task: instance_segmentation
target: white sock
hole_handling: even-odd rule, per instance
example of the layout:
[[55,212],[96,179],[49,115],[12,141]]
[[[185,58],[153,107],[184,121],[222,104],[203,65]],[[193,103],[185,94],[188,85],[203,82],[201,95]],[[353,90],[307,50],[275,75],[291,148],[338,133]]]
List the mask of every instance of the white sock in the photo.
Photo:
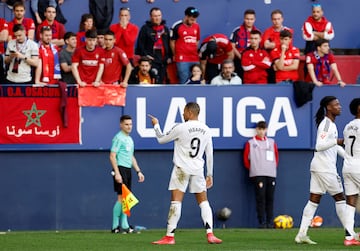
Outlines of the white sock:
[[177,225],[181,215],[182,203],[178,201],[171,201],[171,203],[169,211],[167,226],[167,231],[166,235],[168,236],[172,236],[172,238],[175,234],[175,231],[177,227]]
[[213,215],[212,210],[208,201],[204,201],[200,203],[199,206],[201,210],[201,216],[204,223],[205,228],[207,233],[212,233],[213,231]]
[[307,232],[313,218],[317,208],[319,204],[310,201],[309,200],[304,208],[301,222],[299,230],[298,235],[305,236],[307,235]]
[[337,215],[340,221],[344,228],[345,228],[346,220],[346,201],[344,200],[340,200],[342,201],[336,201],[335,203],[335,207]]
[[351,237],[355,237],[356,235],[355,231],[354,230],[354,225],[355,209],[356,211],[355,207],[351,206],[347,204],[346,203],[345,210],[345,215],[344,213],[345,218],[344,227],[351,236]]

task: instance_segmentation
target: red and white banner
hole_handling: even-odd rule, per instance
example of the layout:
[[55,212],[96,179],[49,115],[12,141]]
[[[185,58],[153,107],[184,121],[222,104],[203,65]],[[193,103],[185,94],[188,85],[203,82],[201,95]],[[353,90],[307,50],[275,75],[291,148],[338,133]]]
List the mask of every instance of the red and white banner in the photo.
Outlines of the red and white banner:
[[121,106],[125,106],[126,88],[119,86],[121,85],[115,85],[105,84],[98,87],[91,86],[79,87],[78,92],[79,106],[92,106],[101,107],[105,105]]
[[[67,98],[62,96],[59,87],[43,87],[21,86],[6,85],[0,87],[0,144],[54,144],[73,143],[77,144],[81,143],[80,108],[78,104],[77,93],[76,87],[72,86],[67,88]],[[65,103],[67,104],[65,109],[61,104]]]

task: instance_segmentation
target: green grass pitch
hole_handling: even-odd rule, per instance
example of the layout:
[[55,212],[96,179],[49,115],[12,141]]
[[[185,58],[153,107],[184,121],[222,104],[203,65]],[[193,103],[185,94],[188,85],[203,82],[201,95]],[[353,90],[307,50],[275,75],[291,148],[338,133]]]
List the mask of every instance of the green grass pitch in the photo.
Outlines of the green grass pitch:
[[112,234],[108,231],[33,231],[29,232],[25,231],[1,232],[0,237],[0,250],[21,250],[33,251],[47,250],[45,251],[58,250],[64,251],[69,250],[100,250],[109,251],[113,250],[136,251],[166,250],[181,251],[206,251],[219,250],[223,251],[244,250],[304,250],[308,251],[315,250],[350,250],[359,249],[359,247],[347,247],[343,246],[344,232],[341,228],[324,228],[310,229],[309,234],[314,241],[318,242],[318,245],[295,244],[294,239],[298,229],[248,229],[241,228],[237,229],[214,229],[215,235],[223,240],[223,244],[207,244],[205,236],[205,231],[202,229],[178,229],[176,233],[176,244],[167,246],[151,245],[152,241],[160,239],[165,233],[165,229],[150,230],[146,230],[139,234]]

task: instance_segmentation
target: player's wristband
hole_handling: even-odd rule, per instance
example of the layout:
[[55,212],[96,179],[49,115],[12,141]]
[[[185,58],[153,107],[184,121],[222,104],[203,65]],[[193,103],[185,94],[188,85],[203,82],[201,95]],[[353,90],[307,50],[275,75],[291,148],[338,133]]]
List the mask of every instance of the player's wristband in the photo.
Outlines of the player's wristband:
[[137,170],[137,174],[141,173],[141,170],[139,170],[138,172]]

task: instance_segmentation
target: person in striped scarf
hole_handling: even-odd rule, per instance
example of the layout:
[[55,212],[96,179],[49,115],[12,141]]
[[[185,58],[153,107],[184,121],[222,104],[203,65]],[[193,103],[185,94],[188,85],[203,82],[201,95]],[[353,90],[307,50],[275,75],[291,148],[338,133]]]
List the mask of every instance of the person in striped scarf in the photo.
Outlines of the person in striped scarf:
[[39,63],[36,68],[35,75],[35,84],[45,85],[50,84],[57,84],[61,76],[59,58],[58,51],[56,45],[51,43],[52,35],[52,30],[50,26],[43,26],[40,31],[39,52]]

